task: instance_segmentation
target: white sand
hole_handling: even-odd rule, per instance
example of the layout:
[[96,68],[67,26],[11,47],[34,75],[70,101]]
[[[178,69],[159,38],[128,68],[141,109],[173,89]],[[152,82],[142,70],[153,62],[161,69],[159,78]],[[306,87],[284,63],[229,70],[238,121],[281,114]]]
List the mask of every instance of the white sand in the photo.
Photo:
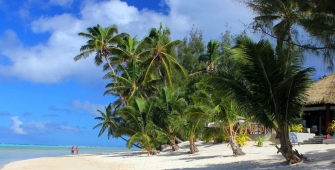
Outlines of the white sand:
[[12,162],[4,166],[3,170],[77,170],[108,170],[112,169],[129,170],[140,170],[181,169],[314,169],[335,169],[335,144],[320,144],[295,146],[294,148],[313,160],[306,162],[290,166],[286,164],[284,159],[280,154],[276,154],[276,148],[268,142],[264,147],[259,147],[255,146],[255,142],[252,141],[242,148],[246,155],[237,157],[233,156],[230,147],[225,144],[217,144],[198,142],[196,144],[200,152],[193,155],[188,154],[188,142],[180,143],[181,149],[173,153],[169,148],[157,155],[147,156],[145,152],[129,152],[113,153],[106,155],[80,155],[44,158],[35,159]]

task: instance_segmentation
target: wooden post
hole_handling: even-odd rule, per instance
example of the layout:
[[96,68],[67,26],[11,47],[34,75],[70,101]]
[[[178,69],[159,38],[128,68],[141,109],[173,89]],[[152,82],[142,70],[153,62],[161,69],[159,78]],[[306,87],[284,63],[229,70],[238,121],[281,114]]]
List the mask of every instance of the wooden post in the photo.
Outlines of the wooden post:
[[325,117],[326,121],[326,129],[325,130],[327,134],[327,130],[330,124],[330,104],[326,104],[326,113]]
[[321,129],[322,125],[321,116],[322,118],[321,114],[322,116],[322,110],[319,110],[319,119],[318,117],[319,123],[318,130],[317,134],[319,135],[323,134],[321,132],[322,127]]

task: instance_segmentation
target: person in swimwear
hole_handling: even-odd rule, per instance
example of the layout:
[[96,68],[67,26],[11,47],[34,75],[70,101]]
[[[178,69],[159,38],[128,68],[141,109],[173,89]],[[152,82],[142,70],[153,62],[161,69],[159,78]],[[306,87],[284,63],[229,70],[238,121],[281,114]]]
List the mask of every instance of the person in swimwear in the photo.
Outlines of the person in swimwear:
[[76,154],[78,154],[79,150],[78,145],[76,148]]
[[72,156],[74,153],[74,146],[72,146],[71,150]]

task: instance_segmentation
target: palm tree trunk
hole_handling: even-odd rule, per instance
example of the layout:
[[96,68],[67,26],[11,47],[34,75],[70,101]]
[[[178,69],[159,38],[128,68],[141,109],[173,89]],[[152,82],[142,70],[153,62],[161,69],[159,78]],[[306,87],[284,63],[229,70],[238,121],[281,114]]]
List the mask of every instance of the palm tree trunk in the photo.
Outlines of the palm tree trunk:
[[149,98],[145,91],[144,90],[143,94],[146,99],[150,99]]
[[195,147],[195,140],[193,136],[192,135],[189,139],[190,147],[190,154],[194,154],[195,153],[200,151]]
[[[108,56],[105,56],[106,62],[107,60],[108,65],[111,70],[113,74],[113,75],[117,75],[116,74],[108,59]],[[121,93],[118,92],[118,93],[123,104],[125,107],[127,105],[125,100]],[[119,82],[115,79],[113,80],[117,83]]]
[[276,138],[280,140],[280,145],[281,143],[280,149],[277,145],[276,148],[278,149],[277,153],[279,153],[280,152],[285,158],[289,164],[294,164],[300,162],[307,159],[306,158],[296,150],[293,150],[292,145],[288,138],[288,134],[286,131],[286,134],[284,128],[280,128],[276,130],[277,136],[276,134]]
[[[142,149],[142,147],[138,145],[134,144],[131,144],[134,146],[140,149]],[[121,136],[120,137],[120,138],[127,142],[129,140],[127,140]]]
[[233,152],[233,153],[235,156],[240,155],[245,155],[245,154],[236,142],[236,133],[233,128],[233,126],[231,123],[229,126],[229,143]]
[[190,154],[195,154],[193,153],[197,152],[197,150],[194,143],[194,138],[192,135],[189,139],[190,143]]
[[179,150],[179,146],[177,145],[175,141],[176,141],[175,138],[171,138],[173,139],[169,140],[170,144],[172,148],[172,151],[176,151]]
[[189,139],[190,147],[190,154],[194,154],[195,152],[195,148],[194,143],[192,135]]
[[164,86],[167,87],[167,85],[166,80],[165,80],[161,71],[158,65],[156,65],[157,70],[159,74],[160,78],[162,78],[162,79],[164,82]]

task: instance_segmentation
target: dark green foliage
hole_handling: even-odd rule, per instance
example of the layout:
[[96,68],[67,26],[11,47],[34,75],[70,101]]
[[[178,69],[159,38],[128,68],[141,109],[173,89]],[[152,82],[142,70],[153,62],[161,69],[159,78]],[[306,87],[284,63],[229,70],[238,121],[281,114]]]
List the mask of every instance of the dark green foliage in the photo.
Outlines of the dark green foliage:
[[143,149],[145,149],[149,154],[151,150],[156,147],[155,144],[162,134],[160,130],[152,121],[152,117],[154,109],[155,100],[146,100],[139,98],[133,98],[135,99],[130,101],[129,105],[128,105],[117,110],[117,114],[121,116],[125,121],[124,126],[120,126],[116,131],[116,134],[121,135],[126,135],[130,137],[127,143],[127,147],[131,148],[131,145],[137,142],[141,145]]
[[237,46],[233,50],[242,48],[245,52],[242,59],[246,60],[240,63],[246,63],[241,66],[241,77],[235,77],[225,72],[220,72],[214,77],[207,77],[202,85],[210,84],[211,87],[222,91],[222,95],[228,95],[235,99],[243,107],[259,122],[267,127],[276,129],[277,134],[280,139],[281,145],[280,150],[285,158],[290,162],[296,162],[301,161],[300,155],[294,155],[291,144],[288,139],[288,125],[292,123],[295,119],[300,117],[304,106],[305,93],[311,82],[310,76],[314,69],[310,68],[303,69],[301,66],[300,57],[294,54],[294,50],[288,45],[282,46],[290,53],[289,55],[277,55],[268,41],[262,40],[256,43],[247,37],[242,36],[237,39]]
[[179,63],[190,73],[194,72],[200,69],[200,65],[198,61],[199,56],[203,54],[205,50],[205,46],[204,45],[202,32],[196,29],[192,28],[192,30],[190,33],[189,37],[185,37],[182,42],[178,45],[176,49],[177,53],[177,57],[176,57]]
[[[182,41],[170,39],[170,31],[168,27],[163,28],[162,23],[158,29],[154,28],[150,30],[149,34],[140,41],[127,34],[121,34],[113,36],[112,28],[103,28],[99,26],[88,29],[89,33],[79,33],[91,40],[81,48],[82,53],[75,58],[87,57],[92,53],[96,52],[96,63],[100,65],[104,58],[107,62],[104,69],[111,68],[104,78],[110,79],[105,94],[109,94],[119,97],[114,103],[106,108],[106,113],[99,111],[102,116],[95,118],[103,121],[94,128],[102,126],[99,136],[108,130],[107,137],[118,137],[129,136],[127,146],[138,144],[150,154],[155,149],[166,143],[175,146],[177,137],[190,141],[190,153],[196,152],[195,141],[201,137],[206,140],[212,139],[216,142],[221,142],[228,138],[234,154],[243,153],[236,143],[236,130],[234,126],[239,116],[251,117],[268,127],[275,128],[279,133],[287,134],[287,125],[292,124],[300,115],[304,100],[304,92],[308,86],[311,68],[304,69],[301,67],[302,61],[299,51],[294,47],[294,31],[290,28],[304,19],[299,14],[285,13],[285,17],[282,16],[283,12],[298,9],[302,11],[303,7],[298,5],[284,0],[271,2],[253,0],[261,6],[252,6],[263,16],[256,18],[255,25],[268,30],[278,38],[277,47],[275,51],[267,40],[262,40],[256,43],[244,35],[237,37],[235,42],[236,46],[231,49],[232,39],[229,30],[218,39],[209,41],[206,49],[202,37],[202,32],[195,29]],[[276,19],[271,16],[271,11],[257,8],[261,7],[279,7],[275,11]],[[215,122],[217,128],[206,128],[207,122]],[[282,137],[282,147],[288,147],[287,137]],[[195,75],[188,79],[188,72]],[[270,24],[279,20],[275,25]],[[304,11],[310,8],[304,7]],[[97,42],[94,47],[93,41]]]
[[100,120],[103,122],[101,122],[92,128],[95,129],[99,127],[101,127],[101,129],[98,135],[99,137],[107,130],[108,134],[107,132],[108,139],[115,136],[115,131],[118,126],[122,121],[122,118],[118,115],[116,115],[115,111],[111,104],[109,104],[108,107],[105,107],[105,114],[103,111],[97,110],[101,115],[101,116],[95,118],[96,120]]
[[173,78],[171,70],[176,69],[187,79],[187,72],[170,53],[176,45],[181,42],[178,40],[170,41],[170,32],[169,27],[163,28],[161,23],[159,29],[153,28],[150,31],[149,36],[152,40],[150,50],[150,54],[146,58],[142,60],[142,66],[145,70],[144,77],[142,83],[144,86],[150,79],[150,77],[154,75],[162,80],[165,86],[170,85],[168,86],[173,87]]
[[[282,50],[284,44],[287,43],[294,45],[304,50],[309,50],[317,54],[323,54],[323,61],[330,71],[334,69],[334,60],[333,55],[335,51],[335,43],[334,45],[335,35],[334,29],[335,23],[335,2],[328,0],[320,0],[316,1],[312,0],[278,0],[274,1],[260,0],[243,0],[242,2],[252,9],[257,15],[252,23],[253,29],[271,37],[276,39],[277,41],[276,51],[277,55],[285,55]],[[308,34],[306,35],[302,29],[304,29]]]
[[214,143],[221,143],[226,142],[227,138],[228,138],[226,132],[221,129],[223,128],[210,128],[206,127],[203,132],[202,135],[202,140],[205,141],[209,142],[209,141],[213,140]]

